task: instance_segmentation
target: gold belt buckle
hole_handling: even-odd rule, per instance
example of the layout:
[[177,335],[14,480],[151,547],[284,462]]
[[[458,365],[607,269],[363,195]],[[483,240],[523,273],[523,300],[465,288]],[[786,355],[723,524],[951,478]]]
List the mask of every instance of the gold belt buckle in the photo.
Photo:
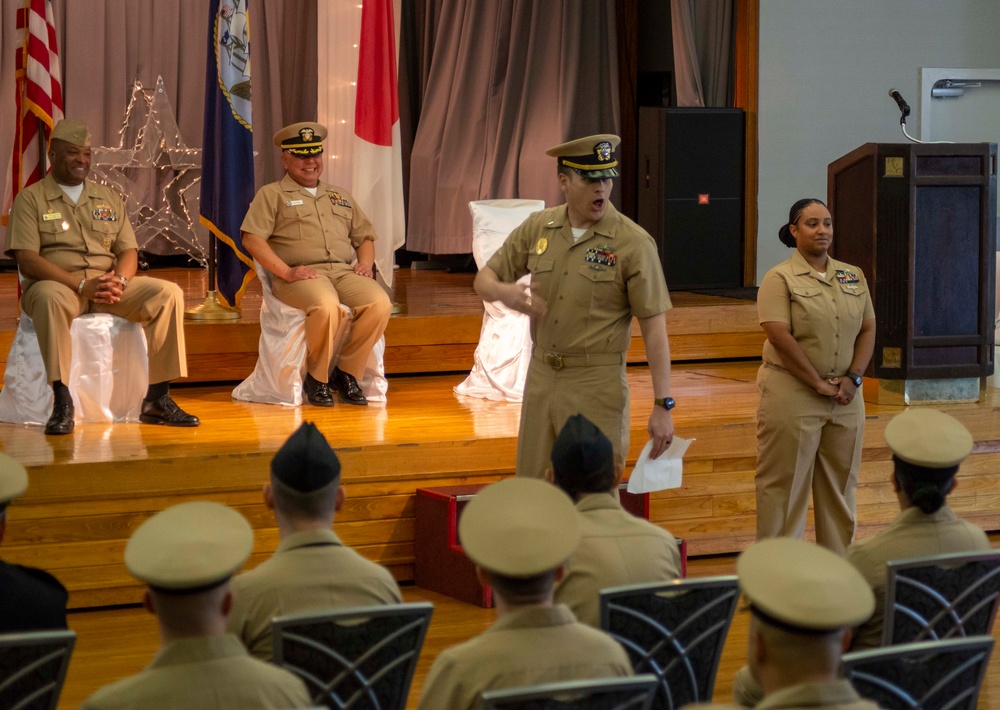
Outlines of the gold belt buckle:
[[555,370],[561,370],[564,366],[562,356],[555,353],[545,353],[545,363]]

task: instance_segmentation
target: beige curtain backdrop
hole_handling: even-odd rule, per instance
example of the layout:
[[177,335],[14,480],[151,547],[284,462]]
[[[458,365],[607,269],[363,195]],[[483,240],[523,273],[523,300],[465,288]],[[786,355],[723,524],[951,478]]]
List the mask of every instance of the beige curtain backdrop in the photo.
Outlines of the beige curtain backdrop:
[[416,120],[409,171],[407,249],[434,254],[471,252],[471,221],[467,202],[480,199],[521,197],[544,199],[548,206],[561,203],[553,159],[545,156],[544,149],[574,137],[618,130],[619,118],[614,0],[549,0],[543,3],[512,0],[414,0],[413,14],[403,19],[404,26],[416,27],[417,45],[404,48],[405,103],[404,119]]
[[733,99],[732,76],[734,27],[735,21],[733,0],[670,0],[673,49],[677,105],[681,107],[732,107]]
[[[135,78],[151,90],[162,75],[182,138],[189,147],[201,148],[208,35],[209,0],[175,0],[167,3],[153,0],[54,0],[66,115],[89,123],[95,145],[118,146],[120,132]],[[316,119],[316,0],[250,0],[250,13],[256,185],[276,180],[281,172],[276,149],[270,144],[273,133],[288,122]],[[0,159],[6,167],[14,135],[14,57],[19,38],[15,26],[15,10],[22,3],[4,0],[0,17],[0,107]]]

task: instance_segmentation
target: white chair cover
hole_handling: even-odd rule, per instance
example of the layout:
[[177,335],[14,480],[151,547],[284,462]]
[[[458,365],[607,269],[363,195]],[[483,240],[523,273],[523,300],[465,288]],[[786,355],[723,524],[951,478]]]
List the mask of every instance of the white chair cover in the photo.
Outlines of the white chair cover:
[[[509,308],[500,302],[484,302],[485,310],[479,343],[475,352],[473,367],[468,377],[453,389],[457,394],[494,400],[521,401],[531,355],[530,318]],[[515,228],[534,212],[544,209],[544,201],[523,199],[499,199],[469,202],[473,220],[473,253],[478,268],[482,268]],[[527,287],[530,282],[530,275],[517,281]]]
[[[148,386],[148,364],[146,340],[141,325],[107,313],[88,313],[74,319],[71,329],[73,347],[71,372],[67,383],[74,401],[76,422],[109,422],[138,421],[143,397]],[[24,424],[45,424],[52,411],[53,394],[47,378],[32,320],[22,312],[6,364],[3,389],[0,393],[0,421]]]
[[[260,335],[258,360],[251,375],[234,389],[231,397],[241,401],[298,406],[304,401],[304,380],[306,376],[306,362],[305,313],[301,310],[285,304],[274,296],[271,287],[272,274],[255,262],[256,271],[262,286],[262,302],[260,312]],[[385,402],[388,388],[383,361],[385,344],[384,335],[375,345],[366,365],[366,370],[359,384],[370,402]],[[336,353],[349,336],[351,321],[350,317],[342,319],[340,331],[336,335],[338,342]],[[349,317],[351,310],[342,303],[341,307]]]

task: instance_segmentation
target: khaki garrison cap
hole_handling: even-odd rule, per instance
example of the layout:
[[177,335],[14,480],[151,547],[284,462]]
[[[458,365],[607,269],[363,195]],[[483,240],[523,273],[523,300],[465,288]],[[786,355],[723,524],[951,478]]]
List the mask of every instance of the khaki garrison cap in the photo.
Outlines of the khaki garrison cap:
[[0,453],[0,505],[4,505],[19,497],[26,491],[28,484],[28,476],[25,467],[7,454]]
[[327,128],[321,124],[313,122],[301,122],[284,127],[273,136],[273,143],[285,151],[301,157],[308,157],[322,154],[323,150],[322,142],[327,136]]
[[58,139],[80,147],[91,147],[91,138],[89,130],[86,124],[82,121],[67,119],[61,119],[54,126],[51,136],[52,140]]
[[953,417],[935,409],[909,409],[891,420],[885,428],[885,441],[896,456],[907,463],[927,468],[950,468],[959,464],[970,454],[973,447],[973,437],[966,427]]
[[230,507],[214,502],[198,501],[176,505],[157,513],[142,524],[133,534],[127,544],[124,556],[126,567],[132,575],[150,586],[168,591],[191,592],[210,588],[223,582],[233,575],[249,557],[253,546],[253,533],[250,525],[242,515]]
[[581,176],[591,179],[598,179],[616,177],[620,174],[615,168],[618,164],[614,151],[620,142],[620,138],[612,134],[599,134],[578,139],[549,148],[545,154],[558,158],[558,164],[575,169]]
[[577,546],[581,535],[577,512],[570,498],[555,486],[538,479],[510,478],[488,486],[475,495],[465,508],[459,521],[459,540],[465,552],[474,563],[488,571],[508,577],[525,578],[536,576],[555,569],[568,559]]
[[740,555],[737,561],[737,573],[741,588],[753,611],[766,623],[802,633],[821,633],[858,625],[871,617],[875,607],[874,595],[866,581],[851,563],[828,549],[800,540],[788,538],[775,538],[757,542]]

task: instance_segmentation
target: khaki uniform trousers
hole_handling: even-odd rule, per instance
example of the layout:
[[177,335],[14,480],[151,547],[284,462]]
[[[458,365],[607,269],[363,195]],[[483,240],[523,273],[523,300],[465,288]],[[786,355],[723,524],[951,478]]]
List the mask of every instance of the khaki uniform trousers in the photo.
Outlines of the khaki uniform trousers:
[[354,312],[350,336],[340,351],[337,367],[360,380],[364,373],[367,360],[375,344],[382,336],[391,313],[392,305],[387,295],[374,279],[355,274],[350,264],[336,263],[308,264],[318,272],[318,278],[288,282],[276,277],[272,282],[273,293],[281,301],[305,312],[305,320],[308,372],[316,381],[325,382],[329,379],[332,361],[337,355],[337,333],[345,316],[339,306],[342,302]]
[[856,522],[855,499],[862,449],[864,410],[863,398],[858,396],[848,406],[840,406],[830,397],[820,396],[790,373],[764,364],[758,372],[757,385],[761,395],[757,426],[758,446],[756,476],[757,540],[783,536],[803,538],[810,493],[813,498],[817,543],[843,555],[854,536]]
[[608,354],[563,356],[564,367],[556,369],[544,361],[541,351],[535,349],[529,368],[522,404],[515,475],[540,478],[551,464],[551,452],[556,438],[567,420],[574,414],[582,413],[596,425],[612,442],[617,460],[623,463],[629,447],[629,393],[624,354]]
[[[184,299],[182,290],[174,283],[150,277],[134,277],[122,293],[120,301],[114,304],[96,303],[88,300],[66,286],[54,281],[46,280],[35,282],[22,295],[21,304],[24,311],[33,321],[49,382],[68,380],[72,362],[72,341],[70,329],[74,318],[85,313],[111,313],[143,326],[147,342],[149,382],[155,384],[187,376],[186,355],[183,324]],[[89,270],[72,273],[79,277],[93,278],[102,272]]]

